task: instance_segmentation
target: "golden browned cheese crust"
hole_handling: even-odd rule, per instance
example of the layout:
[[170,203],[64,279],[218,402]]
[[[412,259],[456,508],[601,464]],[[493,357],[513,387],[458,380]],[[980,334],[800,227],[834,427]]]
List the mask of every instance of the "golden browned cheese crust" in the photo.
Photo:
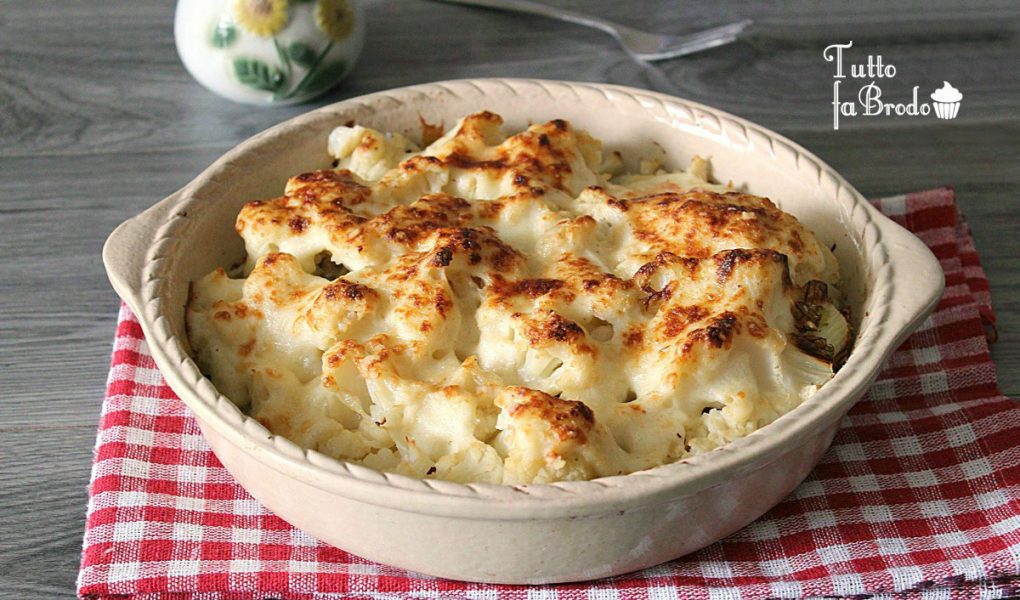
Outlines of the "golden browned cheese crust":
[[[412,476],[501,483],[536,483],[628,473],[710,450],[767,424],[811,395],[832,374],[830,363],[841,346],[827,342],[832,329],[843,332],[825,291],[839,281],[833,256],[806,228],[767,199],[708,182],[706,162],[696,158],[690,171],[621,175],[620,154],[604,152],[599,142],[561,119],[537,124],[508,137],[497,114],[482,112],[465,117],[443,136],[423,122],[424,150],[404,137],[350,125],[331,132],[328,145],[338,167],[293,176],[280,198],[247,203],[235,223],[249,256],[238,279],[220,269],[195,283],[188,309],[189,337],[200,365],[221,391],[275,433],[330,456]],[[798,347],[821,348],[812,358]],[[809,281],[824,284],[805,296]]]

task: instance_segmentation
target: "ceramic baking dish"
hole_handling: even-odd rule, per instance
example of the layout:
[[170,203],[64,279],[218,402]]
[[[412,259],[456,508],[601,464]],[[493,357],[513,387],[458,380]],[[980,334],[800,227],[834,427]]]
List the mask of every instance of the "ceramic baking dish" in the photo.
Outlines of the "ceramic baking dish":
[[[933,255],[918,239],[877,212],[842,177],[802,147],[762,127],[704,105],[646,91],[609,85],[511,79],[478,79],[419,85],[354,98],[299,116],[251,138],[223,156],[186,187],[115,229],[102,254],[113,285],[138,317],[153,355],[169,385],[191,409],[212,449],[238,482],[269,509],[317,538],[369,559],[437,576],[485,582],[540,583],[586,580],[649,567],[699,549],[745,526],[781,500],[803,480],[828,447],[842,417],[865,392],[885,360],[935,305],[943,288],[943,273]],[[649,154],[657,143],[666,153],[668,167],[683,167],[694,153],[711,157],[717,179],[745,185],[797,216],[836,252],[859,333],[847,364],[815,396],[774,423],[720,449],[676,463],[633,474],[579,482],[508,486],[421,480],[376,471],[303,450],[244,415],[205,378],[193,362],[185,336],[184,313],[189,283],[219,266],[235,265],[243,256],[243,246],[232,225],[244,201],[279,196],[288,176],[329,165],[325,139],[333,127],[350,122],[418,138],[421,119],[450,126],[461,116],[485,108],[504,116],[509,130],[561,116],[632,158]]]

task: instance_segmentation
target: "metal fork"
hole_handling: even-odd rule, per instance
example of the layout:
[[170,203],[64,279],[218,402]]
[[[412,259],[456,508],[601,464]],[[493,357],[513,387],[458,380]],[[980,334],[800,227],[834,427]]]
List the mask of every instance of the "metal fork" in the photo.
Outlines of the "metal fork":
[[553,7],[528,0],[438,0],[443,2],[533,14],[565,21],[602,30],[613,36],[628,53],[643,61],[657,61],[690,54],[732,42],[753,21],[744,20],[686,35],[674,35],[645,32],[592,16]]

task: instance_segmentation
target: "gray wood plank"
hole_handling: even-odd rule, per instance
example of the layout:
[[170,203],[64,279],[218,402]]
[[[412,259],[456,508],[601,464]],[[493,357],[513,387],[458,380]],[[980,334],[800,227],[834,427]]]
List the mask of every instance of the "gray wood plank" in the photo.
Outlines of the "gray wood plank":
[[[258,110],[223,102],[195,85],[175,56],[172,40],[172,15],[170,10],[128,10],[122,1],[88,9],[53,11],[52,0],[6,10],[4,35],[0,42],[0,102],[13,106],[0,119],[0,137],[19,142],[0,146],[0,156],[21,156],[41,152],[59,155],[162,148],[231,145],[274,123],[318,105],[375,90],[424,81],[479,76],[530,76],[647,85],[647,80],[607,35],[552,21],[425,2],[370,3],[369,19],[375,18],[365,54],[348,82],[320,101],[308,106]],[[914,81],[926,88],[952,75],[968,98],[960,120],[1013,118],[1020,77],[993,68],[973,69],[972,64],[1014,64],[1020,57],[1020,45],[1007,37],[1010,9],[976,6],[965,18],[952,21],[945,36],[929,32],[943,12],[917,14],[875,6],[869,10],[830,13],[816,7],[763,17],[754,39],[664,64],[662,68],[682,95],[755,119],[770,127],[829,126],[832,66],[821,59],[821,47],[860,33],[860,22],[875,32],[857,44],[896,63],[900,73],[886,92],[892,97],[905,97]],[[682,18],[683,10],[649,11],[635,22],[664,29],[682,30],[725,20],[719,15]],[[118,29],[100,51],[87,35],[102,24]],[[908,26],[923,31],[907,44],[897,30]],[[421,22],[430,22],[429,35],[422,35]],[[47,11],[71,14],[40,18]],[[871,121],[870,126],[886,126],[884,119]],[[45,70],[31,68],[36,63],[48,64]]]
[[0,531],[5,532],[0,538],[0,597],[13,599],[73,597],[81,549],[89,469],[95,437],[95,427],[35,428],[4,432],[0,437],[0,470],[4,484],[0,489]]
[[0,427],[61,424],[80,425],[94,423],[103,392],[119,298],[111,290],[99,257],[103,241],[116,225],[182,186],[221,152],[216,149],[204,151],[88,155],[69,160],[59,157],[25,158],[0,158],[0,173],[18,173],[22,176],[3,187],[5,197],[0,205],[0,221],[5,235],[0,236],[0,256],[13,258],[0,261],[0,295],[3,299],[0,322],[0,387],[5,397],[18,399],[0,403]]

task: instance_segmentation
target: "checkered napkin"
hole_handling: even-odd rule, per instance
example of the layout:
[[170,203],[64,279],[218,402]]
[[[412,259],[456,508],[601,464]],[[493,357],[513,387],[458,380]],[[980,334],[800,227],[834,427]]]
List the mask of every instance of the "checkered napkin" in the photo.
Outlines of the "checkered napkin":
[[267,511],[238,486],[206,445],[193,418],[160,376],[133,315],[122,307],[95,452],[78,594],[90,598],[136,597],[196,599],[315,598],[655,598],[676,597],[745,598],[906,593],[909,597],[999,597],[1020,595],[1020,408],[998,390],[985,333],[995,330],[988,285],[966,225],[956,208],[951,188],[878,200],[879,209],[920,236],[937,255],[946,274],[946,293],[934,315],[893,355],[872,391],[845,418],[833,444],[813,473],[792,495],[753,524],[719,542],[687,557],[638,573],[589,583],[528,587],[494,586],[441,580],[377,564],[320,543]]

